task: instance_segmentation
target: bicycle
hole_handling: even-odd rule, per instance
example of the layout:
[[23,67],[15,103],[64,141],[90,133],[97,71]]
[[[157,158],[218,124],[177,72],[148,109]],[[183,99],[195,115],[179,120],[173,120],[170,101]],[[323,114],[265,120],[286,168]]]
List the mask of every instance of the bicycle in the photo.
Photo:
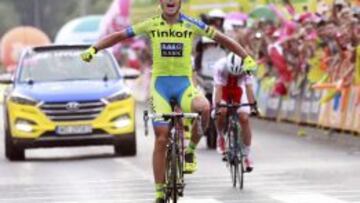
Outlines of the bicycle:
[[[170,120],[169,129],[169,142],[167,146],[166,163],[166,171],[165,194],[165,202],[171,202],[176,203],[178,200],[178,198],[183,196],[184,188],[185,188],[184,173],[183,169],[184,165],[185,156],[184,133],[183,120],[184,118],[193,119],[197,119],[201,124],[201,116],[197,113],[182,113],[174,112],[174,105],[172,104],[173,113],[161,114],[149,114],[148,111],[144,111],[145,135],[148,135],[148,119],[157,119],[162,118],[166,120]],[[198,125],[200,130],[200,126],[202,125]]]
[[244,162],[244,158],[245,156],[243,152],[243,139],[239,122],[239,116],[237,110],[241,107],[252,106],[255,104],[238,104],[231,103],[227,104],[218,104],[216,108],[224,108],[228,109],[226,119],[227,126],[225,130],[227,147],[226,153],[224,158],[227,163],[227,167],[231,168],[230,169],[230,173],[232,182],[234,189],[239,183],[239,188],[243,190],[244,182],[244,175],[245,171]]

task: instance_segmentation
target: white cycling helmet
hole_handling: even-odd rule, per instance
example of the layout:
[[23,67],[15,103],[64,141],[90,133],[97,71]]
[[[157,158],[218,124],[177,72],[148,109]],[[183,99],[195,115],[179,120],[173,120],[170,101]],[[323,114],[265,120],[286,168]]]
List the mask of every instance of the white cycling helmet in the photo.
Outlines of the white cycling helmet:
[[224,19],[226,17],[226,13],[220,9],[214,9],[210,11],[209,10],[208,16],[212,18],[220,18]]
[[227,70],[228,70],[230,74],[235,75],[240,75],[243,71],[243,62],[242,58],[237,55],[233,53],[229,53],[226,59],[226,64]]

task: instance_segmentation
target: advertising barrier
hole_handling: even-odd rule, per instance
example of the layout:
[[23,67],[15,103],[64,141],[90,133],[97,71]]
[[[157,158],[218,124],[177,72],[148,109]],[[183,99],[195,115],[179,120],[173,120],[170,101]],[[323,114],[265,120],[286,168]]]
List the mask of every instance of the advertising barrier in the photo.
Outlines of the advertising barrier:
[[263,116],[268,118],[275,119],[278,117],[279,108],[281,107],[281,98],[272,96],[268,90],[261,87],[261,85],[259,85],[258,96],[258,105],[260,109],[261,112],[263,112]]
[[360,133],[360,86],[356,86],[352,88],[352,91],[350,95],[351,99],[349,100],[350,102],[348,109],[347,120],[349,123],[348,129],[349,129],[355,132]]
[[[309,84],[300,89],[293,84],[292,84],[290,88],[289,95],[284,97],[272,96],[271,89],[264,88],[260,88],[258,93],[259,107],[264,114],[265,117],[273,119],[290,121],[298,123],[302,123],[317,124],[319,120],[320,108],[320,99],[322,95],[322,92],[311,89]],[[294,90],[299,89],[296,91]]]
[[290,94],[285,97],[272,96],[268,89],[260,88],[258,95],[258,99],[259,107],[265,118],[290,121],[296,123],[315,125],[340,130],[350,131],[356,133],[360,133],[360,86],[352,86],[344,89],[334,97],[331,101],[324,104],[320,102],[322,96],[327,94],[332,89],[318,90],[311,89],[308,84],[302,93],[296,94]]
[[[354,82],[349,86],[339,86],[339,83],[335,82],[315,83],[317,85],[311,84],[319,80],[318,77],[308,77],[308,80],[303,82],[303,84],[297,87],[295,82],[290,83],[288,94],[285,96],[273,96],[272,90],[274,87],[274,83],[270,83],[259,88],[258,93],[259,106],[263,113],[264,117],[272,119],[290,121],[296,123],[315,125],[338,130],[342,130],[355,133],[360,133],[360,46],[358,46],[356,52],[356,57],[354,71]],[[320,72],[318,73],[314,72],[315,64],[311,64],[313,67],[310,76],[323,75],[324,73]]]
[[354,113],[354,109],[356,109],[357,96],[356,93],[356,88],[352,88],[346,91],[350,92],[349,93],[347,96],[347,104],[343,114],[344,114],[344,120],[342,128],[346,130],[352,130],[355,124],[355,120],[354,117],[355,117]]
[[277,116],[279,116],[278,119],[283,120],[287,120],[295,122],[298,122],[299,120],[299,114],[300,108],[299,110],[299,105],[301,105],[301,100],[299,100],[300,96],[301,95],[295,94],[291,94],[287,97],[283,97],[282,102],[281,109],[281,113]]
[[[342,96],[343,95],[339,94],[335,96],[335,97],[332,101],[322,105],[321,108],[319,119],[319,123],[321,126],[328,127],[332,127],[338,129],[342,128],[341,127],[342,115],[343,115],[341,111],[340,104],[342,100]],[[324,93],[325,94],[330,90],[325,90]]]
[[357,48],[357,52],[355,66],[355,84],[360,85],[360,44]]
[[312,90],[308,87],[302,96],[301,101],[300,121],[302,123],[317,124],[317,123],[319,119],[320,107],[321,109],[320,103],[320,99],[322,95],[321,92]]

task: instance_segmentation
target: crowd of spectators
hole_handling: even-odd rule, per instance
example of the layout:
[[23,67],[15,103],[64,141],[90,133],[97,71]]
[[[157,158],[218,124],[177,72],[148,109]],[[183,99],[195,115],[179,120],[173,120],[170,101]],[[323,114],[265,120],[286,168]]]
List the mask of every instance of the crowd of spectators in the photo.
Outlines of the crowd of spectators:
[[360,7],[352,7],[349,3],[344,0],[336,0],[332,6],[327,5],[321,1],[318,2],[318,8],[317,12],[309,12],[305,6],[302,13],[296,13],[289,2],[282,11],[271,4],[267,7],[276,14],[276,21],[265,19],[257,19],[253,21],[251,25],[247,25],[250,21],[245,21],[243,26],[239,26],[234,30],[231,31],[237,41],[246,47],[258,60],[260,67],[258,75],[260,80],[264,80],[264,85],[271,89],[272,94],[282,96],[286,95],[291,91],[296,91],[300,89],[301,85],[319,83],[336,83],[342,86],[348,86],[352,84],[354,75],[356,53],[356,49],[360,41]]

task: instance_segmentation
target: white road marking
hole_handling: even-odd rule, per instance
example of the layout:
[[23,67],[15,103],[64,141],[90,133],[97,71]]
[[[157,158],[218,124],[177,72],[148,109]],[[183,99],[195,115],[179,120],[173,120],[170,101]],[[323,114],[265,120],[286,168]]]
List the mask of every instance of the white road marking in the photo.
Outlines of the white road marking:
[[271,198],[286,203],[348,203],[348,202],[336,199],[325,195],[312,193],[305,193],[301,194],[275,194],[271,195]]
[[198,198],[200,199],[192,198],[188,198],[184,197],[183,199],[179,199],[179,203],[196,203],[194,202],[199,203],[223,203],[214,199],[204,199]]
[[125,165],[131,172],[132,174],[136,174],[140,176],[142,178],[148,181],[154,182],[153,181],[153,177],[137,166],[129,161],[125,159],[119,158],[113,160],[116,162],[121,163]]

